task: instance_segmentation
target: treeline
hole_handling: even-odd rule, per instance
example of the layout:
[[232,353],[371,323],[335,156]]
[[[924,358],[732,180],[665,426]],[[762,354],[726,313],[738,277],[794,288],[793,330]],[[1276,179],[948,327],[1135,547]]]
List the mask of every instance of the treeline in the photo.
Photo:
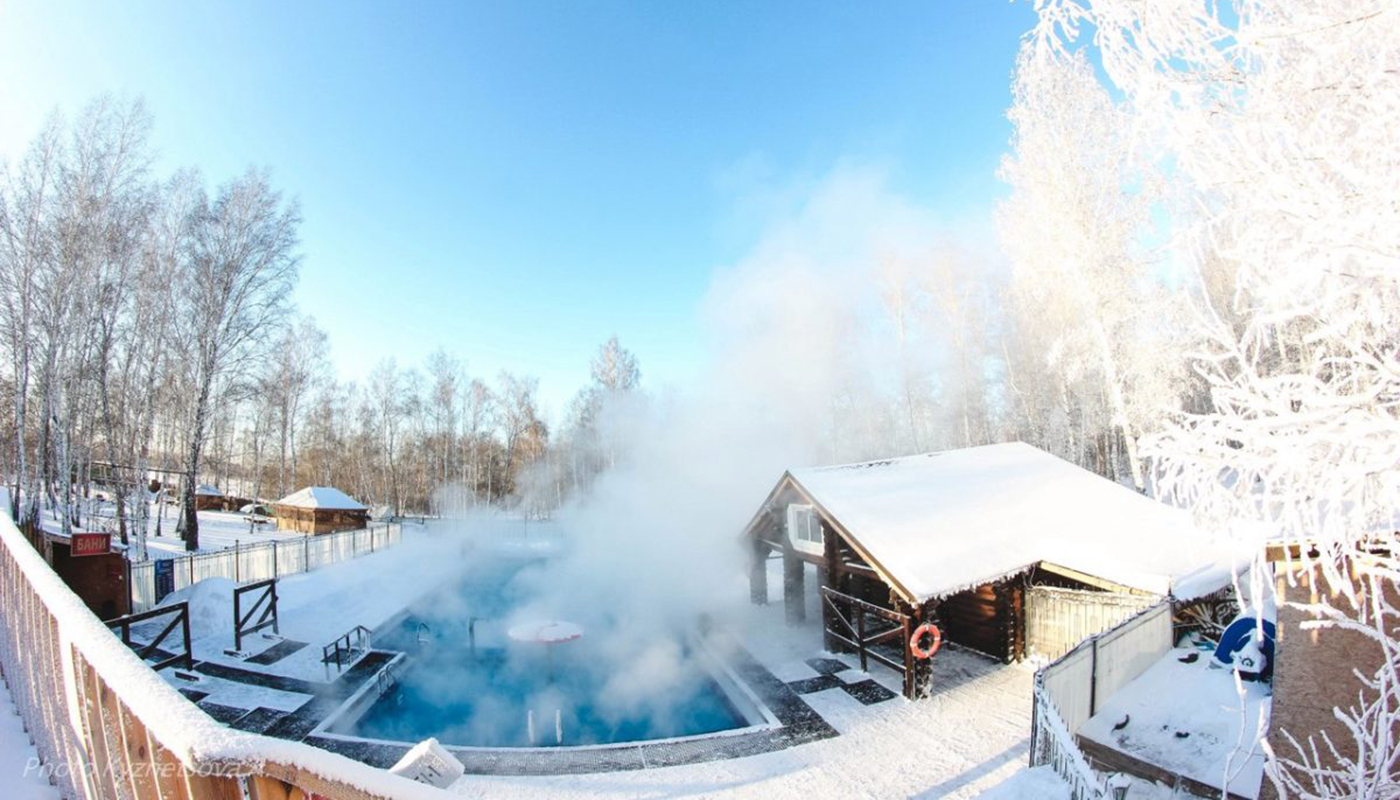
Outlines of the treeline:
[[[231,495],[275,499],[305,485],[332,485],[392,513],[437,511],[442,486],[453,486],[452,504],[503,503],[518,495],[528,468],[544,459],[556,465],[534,495],[559,501],[601,469],[607,459],[591,420],[607,393],[635,389],[639,375],[634,359],[613,340],[599,351],[594,384],[580,392],[560,439],[569,449],[550,453],[550,433],[537,407],[537,379],[505,372],[489,382],[467,376],[456,359],[440,351],[419,371],[382,363],[363,385],[338,382],[329,373],[326,338],[311,319],[299,316],[291,298],[298,271],[299,210],[276,190],[265,173],[253,170],[213,188],[194,170],[154,175],[149,138],[151,117],[140,103],[100,98],[70,122],[54,114],[23,156],[0,173],[0,395],[6,404],[0,460],[13,517],[23,525],[37,524],[45,514],[65,532],[84,526],[110,527],[143,558],[150,495],[180,499],[179,531],[191,551],[199,547],[194,491],[209,482]],[[99,489],[114,500],[115,512],[97,512],[91,497]]]

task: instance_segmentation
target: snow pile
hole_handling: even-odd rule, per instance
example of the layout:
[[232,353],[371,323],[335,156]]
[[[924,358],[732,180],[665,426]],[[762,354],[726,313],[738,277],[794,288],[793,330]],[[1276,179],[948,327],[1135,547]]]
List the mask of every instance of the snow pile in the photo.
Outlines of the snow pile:
[[[833,519],[865,547],[876,563],[918,601],[948,595],[1019,571],[1040,561],[1048,561],[1150,592],[1167,594],[1173,577],[1186,574],[1214,561],[1235,562],[1231,554],[1193,526],[1187,513],[1151,499],[1029,445],[1017,442],[861,463],[790,471],[793,480]],[[1215,588],[1229,584],[1225,576]]]
[[1070,788],[1048,764],[1038,767],[1023,769],[1004,781],[979,795],[977,800],[1071,800]]
[[[169,607],[182,602],[189,603],[190,631],[192,639],[199,639],[223,632],[231,634],[233,622],[233,593],[238,584],[230,578],[212,577],[201,580],[194,584],[168,595],[159,603],[159,607]],[[158,620],[163,627],[169,618]]]

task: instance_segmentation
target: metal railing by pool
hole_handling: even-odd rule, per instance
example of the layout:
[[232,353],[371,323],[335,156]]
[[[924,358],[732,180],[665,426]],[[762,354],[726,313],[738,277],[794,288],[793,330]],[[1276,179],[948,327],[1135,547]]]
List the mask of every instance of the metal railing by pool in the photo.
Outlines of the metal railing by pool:
[[50,568],[6,516],[0,514],[0,668],[42,763],[40,769],[66,798],[80,800],[201,800],[205,798],[269,800],[319,795],[344,800],[443,798],[449,794],[309,745],[235,730],[214,721],[164,680],[100,622]]

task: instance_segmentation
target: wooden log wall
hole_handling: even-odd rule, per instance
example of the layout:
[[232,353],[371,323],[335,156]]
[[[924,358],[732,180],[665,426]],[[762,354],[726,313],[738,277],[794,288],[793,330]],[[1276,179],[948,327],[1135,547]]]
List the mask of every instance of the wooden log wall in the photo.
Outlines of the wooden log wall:
[[1006,613],[1003,597],[1004,585],[989,583],[945,598],[941,604],[938,613],[943,629],[944,639],[999,659],[1009,660],[1011,650],[1008,646]]

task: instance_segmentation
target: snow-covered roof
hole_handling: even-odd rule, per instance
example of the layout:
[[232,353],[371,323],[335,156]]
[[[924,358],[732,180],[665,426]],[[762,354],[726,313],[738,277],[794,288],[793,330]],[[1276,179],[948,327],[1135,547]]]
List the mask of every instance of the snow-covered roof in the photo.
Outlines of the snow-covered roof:
[[223,496],[223,492],[216,487],[208,484],[200,484],[196,486],[195,495],[214,496]]
[[279,500],[275,501],[275,505],[281,505],[305,508],[336,510],[368,510],[367,507],[357,502],[341,491],[331,487],[306,487]]
[[1173,580],[1224,558],[1224,550],[1196,528],[1185,511],[1165,505],[1029,445],[1015,442],[854,464],[790,470],[774,494],[790,479],[906,598],[917,602],[948,595],[1015,573],[1043,561],[1140,590],[1167,594]]

